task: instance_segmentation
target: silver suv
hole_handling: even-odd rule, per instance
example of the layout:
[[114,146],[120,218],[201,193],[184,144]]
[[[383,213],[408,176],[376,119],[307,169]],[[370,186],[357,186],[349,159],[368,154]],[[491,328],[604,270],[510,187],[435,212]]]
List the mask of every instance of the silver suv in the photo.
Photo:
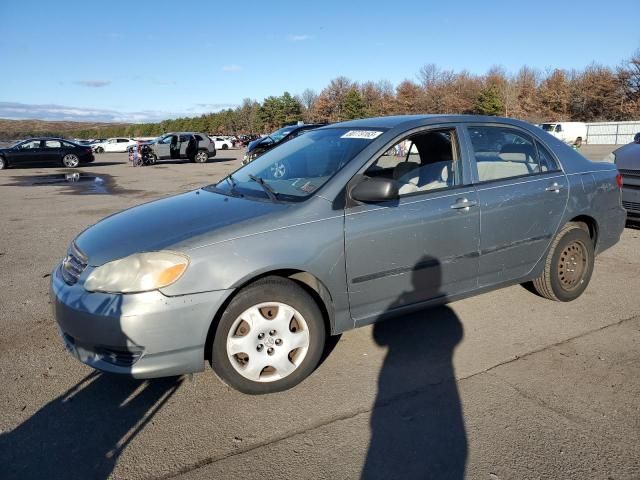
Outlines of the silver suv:
[[206,134],[194,132],[171,132],[163,135],[154,140],[149,144],[154,161],[168,159],[187,159],[199,163],[206,163],[209,158],[216,156],[216,152],[215,145]]

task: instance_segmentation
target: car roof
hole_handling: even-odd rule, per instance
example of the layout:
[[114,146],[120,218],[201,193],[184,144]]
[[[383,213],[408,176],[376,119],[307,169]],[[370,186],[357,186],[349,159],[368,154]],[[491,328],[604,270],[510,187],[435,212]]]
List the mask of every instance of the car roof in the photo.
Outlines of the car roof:
[[322,128],[374,128],[391,129],[401,126],[408,128],[417,127],[425,125],[441,123],[501,123],[509,125],[525,126],[530,127],[530,123],[510,118],[491,116],[476,115],[444,114],[426,114],[422,115],[404,115],[377,117],[342,122],[329,125]]
[[59,137],[31,137],[20,141],[24,142],[28,141],[41,140],[62,140],[70,142],[74,142],[75,141]]

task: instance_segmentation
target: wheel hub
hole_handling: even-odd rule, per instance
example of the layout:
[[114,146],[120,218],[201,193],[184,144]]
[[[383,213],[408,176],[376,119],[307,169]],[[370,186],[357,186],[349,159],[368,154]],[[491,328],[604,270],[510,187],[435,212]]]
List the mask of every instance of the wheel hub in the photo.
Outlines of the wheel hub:
[[584,245],[578,241],[574,241],[567,245],[560,254],[558,262],[558,272],[560,283],[563,289],[568,290],[573,290],[583,283],[583,277],[586,270],[587,260],[587,254]]
[[256,305],[243,312],[233,323],[227,336],[227,356],[234,369],[247,379],[258,382],[268,382],[278,380],[291,374],[304,360],[310,344],[308,327],[302,315],[291,306],[278,302],[269,302]]

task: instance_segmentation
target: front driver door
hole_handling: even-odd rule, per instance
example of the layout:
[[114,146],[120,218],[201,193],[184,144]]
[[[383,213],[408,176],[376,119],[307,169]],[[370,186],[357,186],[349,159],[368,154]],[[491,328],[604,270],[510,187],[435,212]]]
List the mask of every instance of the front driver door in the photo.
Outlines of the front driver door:
[[170,135],[159,140],[153,147],[153,149],[158,159],[167,159],[171,157],[170,151],[172,138],[173,136]]
[[43,161],[42,156],[41,140],[29,140],[31,141],[26,141],[18,145],[11,150],[9,157],[9,162],[18,165],[26,165],[35,163],[41,161]]
[[476,288],[477,282],[479,231],[479,210],[475,189],[471,184],[468,162],[463,156],[459,147],[457,129],[449,127],[424,131],[401,139],[381,156],[364,173],[367,177],[382,176],[395,179],[401,184],[399,200],[373,204],[361,204],[345,209],[345,250],[350,311],[356,325],[371,323],[387,313],[433,300],[437,301]]

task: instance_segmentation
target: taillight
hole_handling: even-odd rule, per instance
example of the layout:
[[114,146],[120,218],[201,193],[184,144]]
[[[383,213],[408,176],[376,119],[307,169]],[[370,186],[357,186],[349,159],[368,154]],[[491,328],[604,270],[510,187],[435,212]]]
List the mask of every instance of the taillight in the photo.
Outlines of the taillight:
[[622,189],[623,187],[623,179],[621,174],[619,172],[616,176],[616,182],[619,188]]

